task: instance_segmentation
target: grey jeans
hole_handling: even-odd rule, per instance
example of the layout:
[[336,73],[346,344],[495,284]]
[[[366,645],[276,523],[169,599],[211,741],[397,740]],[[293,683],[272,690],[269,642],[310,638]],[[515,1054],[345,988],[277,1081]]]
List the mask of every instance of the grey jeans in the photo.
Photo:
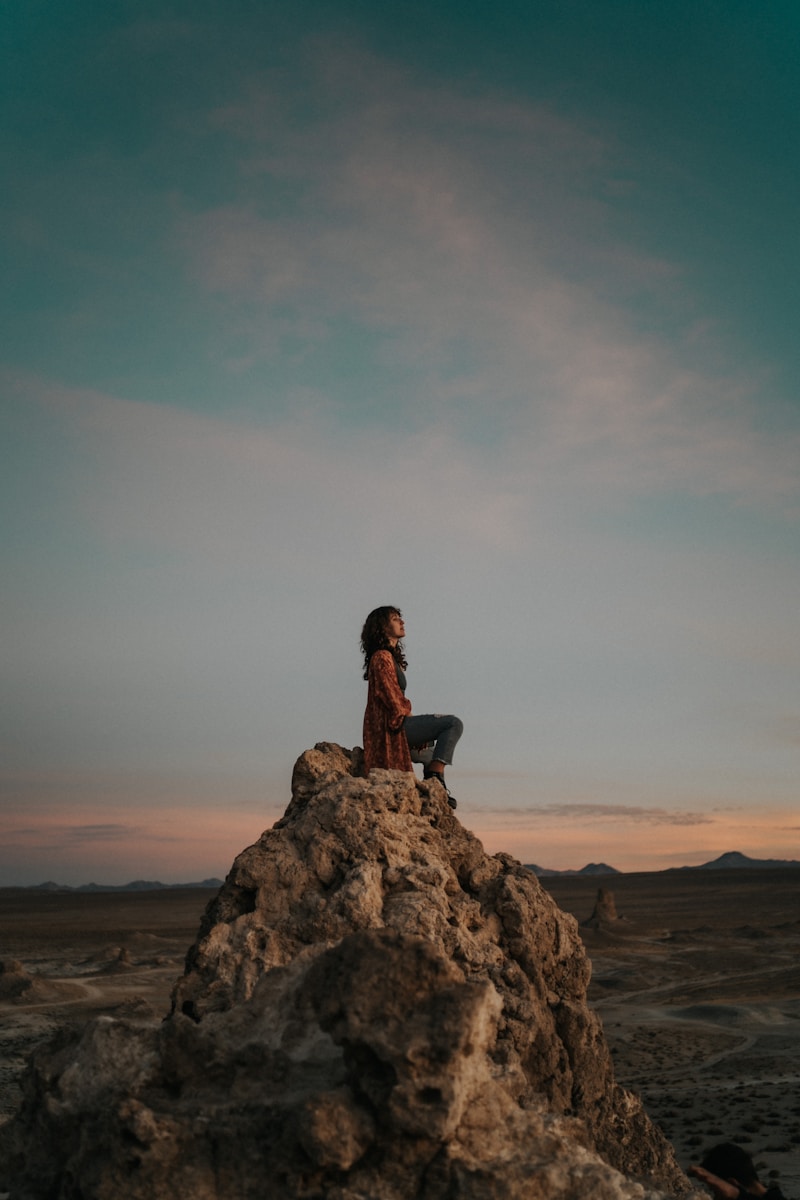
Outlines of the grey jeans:
[[448,764],[452,763],[454,749],[463,732],[463,723],[459,718],[451,714],[422,714],[406,716],[403,727],[409,746],[412,762],[428,765],[434,760]]

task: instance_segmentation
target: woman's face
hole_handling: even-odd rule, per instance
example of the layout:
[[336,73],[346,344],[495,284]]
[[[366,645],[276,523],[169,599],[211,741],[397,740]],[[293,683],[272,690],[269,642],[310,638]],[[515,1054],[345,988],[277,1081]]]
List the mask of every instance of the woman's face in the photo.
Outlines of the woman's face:
[[392,646],[405,636],[405,631],[403,619],[398,613],[393,613],[388,619],[386,625],[386,636]]

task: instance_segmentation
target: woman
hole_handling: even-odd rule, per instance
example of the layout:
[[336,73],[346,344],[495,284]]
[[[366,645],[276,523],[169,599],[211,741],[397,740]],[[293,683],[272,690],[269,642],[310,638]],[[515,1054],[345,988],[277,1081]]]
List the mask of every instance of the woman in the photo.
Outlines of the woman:
[[437,779],[444,788],[451,807],[456,809],[456,801],[447,788],[444,776],[445,765],[451,764],[453,751],[463,731],[463,724],[457,716],[440,714],[411,716],[411,702],[405,696],[406,678],[404,673],[407,666],[401,640],[406,634],[400,610],[392,606],[383,606],[370,613],[362,628],[361,645],[364,656],[364,677],[368,682],[368,696],[363,729],[365,764],[367,771],[375,767],[413,771],[413,761],[424,764],[423,779]]

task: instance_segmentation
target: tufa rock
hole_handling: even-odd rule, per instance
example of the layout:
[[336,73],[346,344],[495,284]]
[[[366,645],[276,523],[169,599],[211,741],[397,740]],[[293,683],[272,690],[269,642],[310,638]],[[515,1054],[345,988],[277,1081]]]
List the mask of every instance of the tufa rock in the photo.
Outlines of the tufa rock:
[[30,991],[34,982],[33,978],[20,961],[13,959],[0,962],[0,1001],[17,1001]]
[[450,811],[441,789],[401,772],[375,771],[363,779],[361,755],[323,742],[297,760],[291,802],[283,818],[237,858],[225,883],[208,907],[173,996],[173,1012],[163,1023],[103,1018],[88,1025],[80,1040],[65,1040],[34,1056],[19,1116],[1,1131],[12,1200],[36,1197],[147,1200],[190,1195],[198,1200],[329,1197],[333,1200],[519,1198],[616,1200],[689,1194],[691,1186],[637,1098],[616,1085],[600,1023],[585,1001],[590,968],[573,918],[561,912],[531,874],[507,855],[489,856]]
[[617,913],[613,892],[608,888],[599,887],[594,908],[591,917],[582,923],[582,927],[591,928],[601,928],[620,919]]

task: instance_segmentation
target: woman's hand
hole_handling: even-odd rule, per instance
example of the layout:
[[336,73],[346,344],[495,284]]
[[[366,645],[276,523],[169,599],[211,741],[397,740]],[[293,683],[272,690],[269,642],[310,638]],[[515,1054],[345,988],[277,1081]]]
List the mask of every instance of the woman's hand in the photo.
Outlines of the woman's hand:
[[738,1200],[741,1189],[738,1184],[719,1178],[703,1168],[695,1165],[689,1167],[688,1174],[694,1176],[711,1189],[718,1200]]

